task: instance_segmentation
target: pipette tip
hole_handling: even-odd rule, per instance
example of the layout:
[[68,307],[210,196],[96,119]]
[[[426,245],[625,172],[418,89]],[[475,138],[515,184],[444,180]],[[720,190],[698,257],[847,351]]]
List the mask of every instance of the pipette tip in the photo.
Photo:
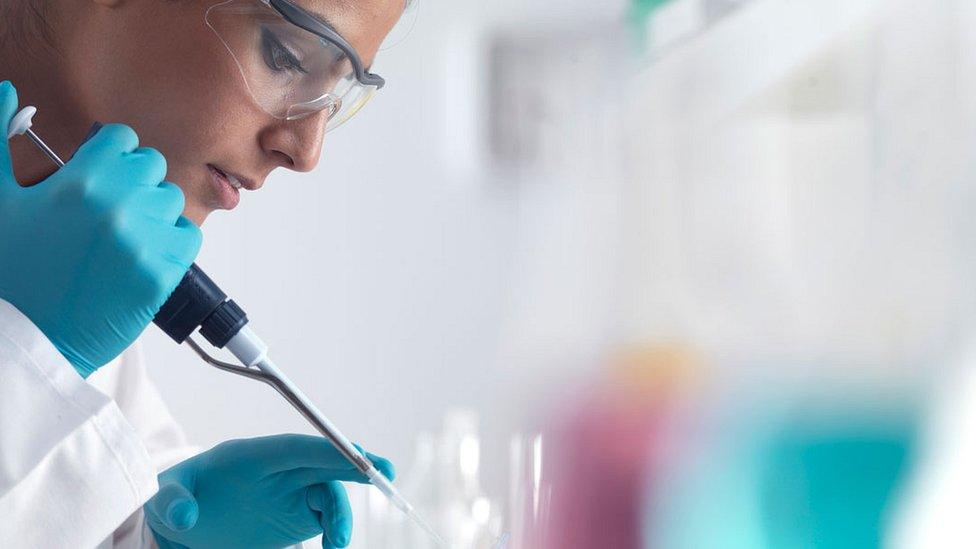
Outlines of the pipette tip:
[[407,514],[411,519],[411,520],[432,537],[438,547],[447,548],[447,543],[416,511],[410,510]]

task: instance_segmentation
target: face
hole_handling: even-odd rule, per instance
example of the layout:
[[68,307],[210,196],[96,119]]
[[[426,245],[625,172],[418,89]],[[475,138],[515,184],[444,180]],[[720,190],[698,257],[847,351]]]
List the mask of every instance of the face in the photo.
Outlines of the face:
[[[255,102],[232,56],[204,20],[207,9],[222,0],[89,0],[94,7],[87,7],[84,28],[67,51],[69,78],[80,107],[89,120],[127,123],[140,135],[140,144],[158,149],[168,159],[167,179],[182,187],[186,200],[185,215],[199,225],[215,210],[235,208],[242,194],[259,190],[272,170],[281,167],[307,173],[318,164],[328,119],[325,110],[293,121],[272,117]],[[352,45],[366,66],[370,66],[382,41],[402,14],[404,0],[296,0],[303,9],[324,15],[340,35]],[[222,174],[234,175],[244,187],[236,190]]]

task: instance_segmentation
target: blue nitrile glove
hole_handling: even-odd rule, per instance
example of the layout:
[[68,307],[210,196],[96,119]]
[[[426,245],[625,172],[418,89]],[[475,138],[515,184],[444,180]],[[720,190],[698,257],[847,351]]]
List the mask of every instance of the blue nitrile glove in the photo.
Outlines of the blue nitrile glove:
[[166,173],[166,160],[155,149],[139,148],[136,133],[125,125],[107,125],[81,147],[64,167],[37,185],[21,188],[14,178],[7,139],[9,121],[19,107],[15,88],[6,80],[0,86],[0,224],[0,296],[26,315],[85,378],[121,353],[145,329],[191,265],[201,245],[201,230],[181,215],[185,197],[176,185],[162,181]]
[[[147,520],[161,548],[279,548],[295,544],[323,533],[323,548],[344,547],[351,541],[352,515],[346,493],[339,481],[367,482],[366,477],[360,473],[324,437],[290,434],[229,441],[176,465],[159,475],[160,491],[144,505]],[[365,454],[379,471],[392,481],[395,470],[389,461],[371,454]]]

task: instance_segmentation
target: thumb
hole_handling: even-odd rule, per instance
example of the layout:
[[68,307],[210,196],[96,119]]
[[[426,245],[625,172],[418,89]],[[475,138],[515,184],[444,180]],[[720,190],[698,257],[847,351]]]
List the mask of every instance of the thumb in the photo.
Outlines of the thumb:
[[[0,177],[7,175],[12,177],[12,166],[7,135],[8,135],[10,121],[17,112],[18,104],[18,98],[16,90],[10,81],[5,80],[0,85],[0,130],[2,130],[2,135],[0,135]],[[0,182],[0,187],[4,186],[4,182]]]
[[323,529],[322,545],[323,549],[342,548],[349,546],[352,531],[353,516],[348,496],[343,486],[338,482],[328,482],[309,487],[306,493],[307,503],[310,509],[317,513],[320,525]]
[[179,482],[170,482],[161,486],[159,491],[146,505],[147,509],[161,524],[170,529],[178,532],[188,530],[195,525],[199,516],[199,508],[194,496]]

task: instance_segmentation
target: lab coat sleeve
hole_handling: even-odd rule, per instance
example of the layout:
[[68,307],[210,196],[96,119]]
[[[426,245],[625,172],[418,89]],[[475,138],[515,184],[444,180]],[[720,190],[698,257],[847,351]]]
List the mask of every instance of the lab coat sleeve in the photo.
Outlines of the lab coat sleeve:
[[118,357],[117,361],[102,368],[89,377],[90,383],[115,401],[122,413],[135,430],[146,448],[155,467],[160,472],[198,453],[200,449],[188,444],[184,431],[174,418],[148,373],[142,344],[138,341]]
[[[138,341],[113,362],[100,369],[88,379],[90,383],[115,401],[122,413],[133,427],[147,449],[156,471],[160,472],[198,453],[200,449],[188,444],[183,430],[173,417],[159,392],[149,377],[142,345]],[[127,549],[156,547],[145,521],[141,507],[112,533],[112,537],[104,541],[98,548]]]
[[0,299],[0,547],[93,547],[108,537],[157,490],[156,468],[137,433],[113,400],[84,380],[36,327],[12,305]]

